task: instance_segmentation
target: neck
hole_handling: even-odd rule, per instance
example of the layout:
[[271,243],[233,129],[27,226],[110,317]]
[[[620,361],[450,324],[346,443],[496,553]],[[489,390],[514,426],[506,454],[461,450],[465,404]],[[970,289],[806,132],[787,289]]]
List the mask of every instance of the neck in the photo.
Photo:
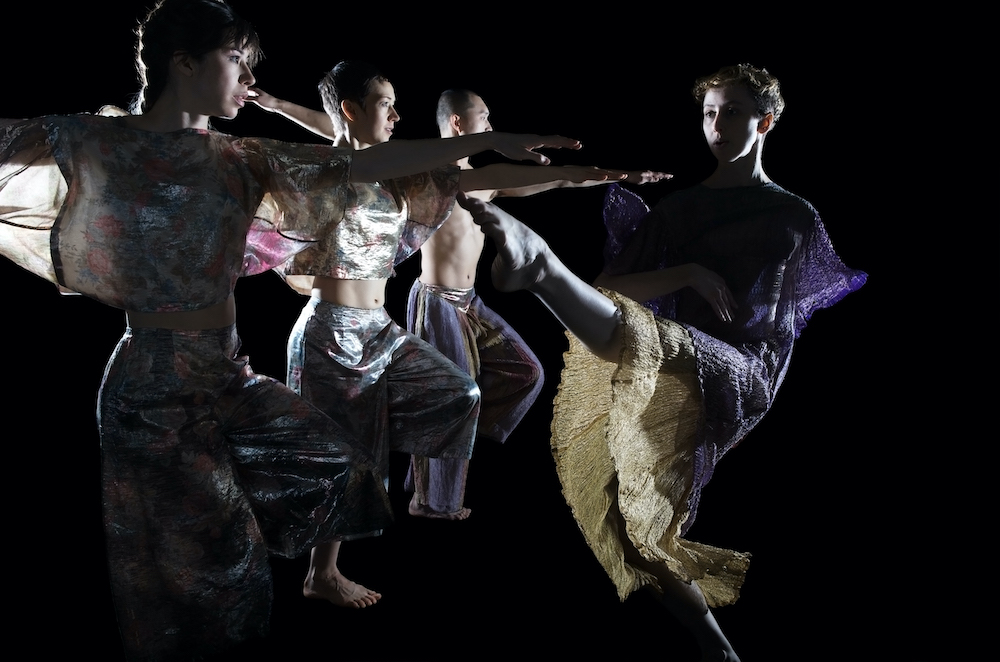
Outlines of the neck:
[[208,129],[209,117],[184,110],[177,97],[165,91],[152,107],[142,115],[132,116],[127,119],[128,124],[136,128],[157,132],[169,132],[184,129]]
[[338,134],[337,139],[332,145],[336,147],[351,148],[357,150],[365,149],[371,146],[371,144],[360,140],[353,134],[349,126],[347,126],[342,133]]
[[711,176],[704,180],[703,185],[712,188],[727,188],[762,185],[771,181],[763,169],[761,156],[763,141],[757,141],[750,153],[730,163],[719,163]]
[[[466,156],[452,163],[452,164],[457,166],[461,169],[473,169],[469,161],[470,157]],[[465,134],[460,132],[448,131],[442,129],[440,132],[440,138],[454,138]]]

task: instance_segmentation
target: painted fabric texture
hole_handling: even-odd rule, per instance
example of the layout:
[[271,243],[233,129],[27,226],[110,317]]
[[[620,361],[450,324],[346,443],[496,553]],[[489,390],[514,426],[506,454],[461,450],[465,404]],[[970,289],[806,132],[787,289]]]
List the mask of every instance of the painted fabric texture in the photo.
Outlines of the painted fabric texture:
[[246,358],[239,356],[235,327],[207,330],[129,329],[108,364],[99,399],[104,507],[110,574],[119,624],[130,659],[190,659],[226,649],[232,643],[267,632],[272,591],[268,553],[289,558],[304,555],[315,543],[367,534],[374,527],[386,526],[391,518],[380,477],[367,454],[342,440],[352,438],[326,416],[276,380],[253,373]]
[[85,294],[111,306],[141,312],[174,312],[204,308],[227,300],[238,277],[274,268],[319,237],[319,219],[341,217],[350,171],[350,152],[327,147],[237,137],[193,128],[163,134],[130,129],[123,118],[67,116],[24,121],[0,128],[0,249],[10,260],[67,290]]
[[[520,336],[498,315],[484,304],[473,288],[451,288],[425,284],[417,280],[411,286],[407,309],[407,326],[411,332],[428,342],[476,380],[483,394],[477,436],[503,443],[534,403],[543,385],[543,373],[540,362]],[[453,512],[460,508],[468,469],[468,462],[413,456],[406,485],[439,512]]]
[[[623,597],[654,579],[623,562],[615,518],[621,516],[631,542],[646,558],[663,562],[683,581],[697,581],[712,607],[736,600],[748,560],[745,555],[693,543],[682,538],[694,520],[702,488],[707,484],[719,459],[752,429],[769,409],[787,369],[793,343],[814,311],[832,305],[864,284],[867,274],[845,267],[833,249],[818,215],[809,203],[773,184],[735,189],[711,189],[700,186],[667,197],[650,213],[636,196],[616,186],[609,187],[605,208],[611,246],[605,271],[613,275],[660,269],[695,262],[722,275],[738,304],[733,323],[720,322],[707,303],[689,287],[647,303],[645,309],[616,294],[612,296],[622,313],[626,347],[618,367],[598,360],[574,342],[568,353],[553,424],[553,446],[565,494],[589,542]],[[584,486],[576,472],[592,461],[606,468],[604,487]],[[578,412],[580,402],[600,404]]]
[[[281,385],[253,373],[240,356],[235,329],[201,331],[127,330],[107,367],[99,404],[105,524],[114,598],[129,659],[184,659],[217,651],[266,629],[271,594],[267,552],[294,557],[316,543],[383,527],[391,517],[379,475],[368,455],[340,427]],[[0,130],[0,253],[65,290],[82,293],[112,306],[140,312],[172,312],[202,309],[229,299],[238,276],[276,266],[317,236],[313,219],[342,214],[341,198],[349,177],[350,153],[330,148],[236,138],[212,131],[186,130],[162,134],[129,129],[123,119],[80,116],[43,118],[11,124]]]

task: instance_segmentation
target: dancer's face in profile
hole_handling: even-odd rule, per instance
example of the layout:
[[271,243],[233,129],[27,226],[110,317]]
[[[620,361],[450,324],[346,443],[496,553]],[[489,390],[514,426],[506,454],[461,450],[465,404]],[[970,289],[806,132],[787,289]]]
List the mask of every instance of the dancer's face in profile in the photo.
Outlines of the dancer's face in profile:
[[235,118],[246,102],[248,90],[255,82],[245,51],[233,46],[227,46],[209,52],[200,60],[180,54],[182,70],[191,78],[193,103],[197,105],[196,113],[210,117]]
[[764,117],[760,116],[753,98],[743,85],[737,85],[726,87],[708,89],[703,104],[703,129],[706,140],[715,157],[721,162],[731,163],[750,154],[756,144],[763,138],[771,124],[773,117],[769,114]]
[[392,136],[395,123],[401,119],[394,106],[396,99],[393,86],[389,82],[381,81],[375,81],[365,99],[364,109],[355,107],[355,116],[351,126],[351,135],[362,144],[372,145],[387,142]]
[[472,134],[488,132],[493,130],[492,126],[489,120],[490,110],[479,95],[473,95],[471,100],[472,104],[461,116],[461,134]]

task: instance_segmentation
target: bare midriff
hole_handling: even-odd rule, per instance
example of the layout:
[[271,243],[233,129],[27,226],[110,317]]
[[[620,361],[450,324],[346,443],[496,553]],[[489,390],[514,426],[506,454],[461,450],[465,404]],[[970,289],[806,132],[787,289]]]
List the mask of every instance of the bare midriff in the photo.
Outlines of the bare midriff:
[[183,330],[194,330],[223,328],[234,324],[236,320],[234,296],[230,295],[229,299],[206,308],[190,311],[159,313],[154,313],[131,311],[126,311],[129,328],[159,328]]
[[384,307],[387,279],[361,280],[354,280],[340,279],[323,276],[316,276],[313,282],[312,295],[330,303],[349,307],[365,309],[376,309]]

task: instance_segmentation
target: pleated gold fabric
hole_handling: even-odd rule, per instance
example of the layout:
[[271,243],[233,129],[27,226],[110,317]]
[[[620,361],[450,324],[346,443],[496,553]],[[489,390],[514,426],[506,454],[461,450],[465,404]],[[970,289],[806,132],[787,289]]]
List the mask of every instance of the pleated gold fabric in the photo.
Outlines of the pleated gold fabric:
[[[749,563],[749,555],[680,538],[681,527],[689,515],[687,503],[693,480],[693,459],[698,442],[703,403],[691,337],[682,325],[656,316],[635,302],[616,293],[604,291],[619,306],[624,330],[624,349],[618,366],[595,357],[571,334],[560,386],[554,404],[552,446],[563,493],[590,547],[617,588],[620,600],[647,584],[658,588],[656,578],[626,561],[623,543],[633,545],[646,560],[661,562],[680,580],[697,582],[711,607],[735,603]],[[629,540],[621,541],[619,521],[623,521]]]

